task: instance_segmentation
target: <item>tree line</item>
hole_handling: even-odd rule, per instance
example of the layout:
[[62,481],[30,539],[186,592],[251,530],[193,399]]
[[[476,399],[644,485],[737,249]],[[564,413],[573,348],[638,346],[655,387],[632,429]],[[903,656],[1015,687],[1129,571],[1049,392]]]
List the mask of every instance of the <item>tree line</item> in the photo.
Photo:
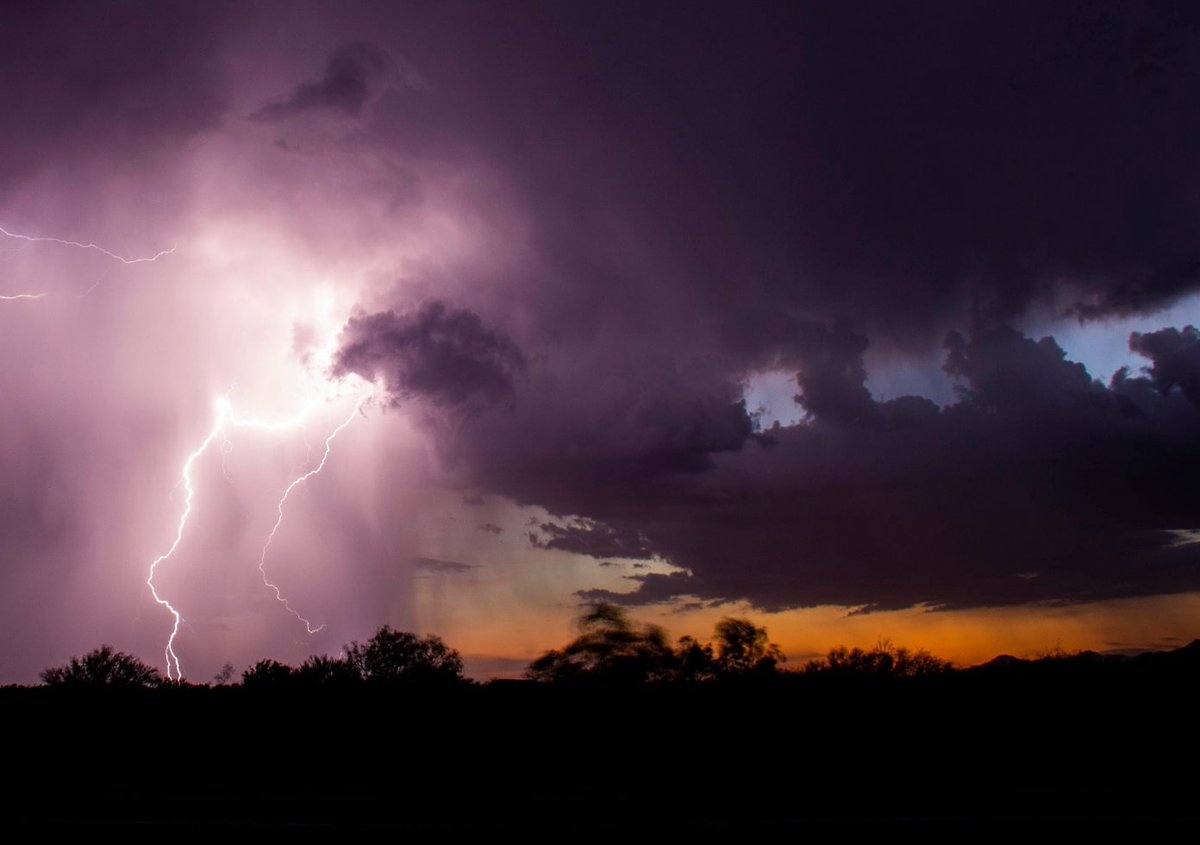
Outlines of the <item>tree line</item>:
[[[839,647],[789,673],[782,668],[786,658],[765,629],[744,618],[725,617],[716,624],[711,642],[685,635],[672,644],[661,626],[636,624],[624,609],[608,602],[592,602],[577,621],[578,635],[562,648],[549,650],[530,664],[523,674],[526,680],[548,684],[615,684],[708,683],[769,678],[781,675],[857,675],[898,678],[924,677],[948,672],[952,665],[926,651],[898,647],[884,639],[871,649]],[[259,661],[241,672],[240,685],[247,689],[265,689],[369,685],[405,685],[445,687],[467,684],[462,656],[436,635],[421,636],[384,625],[366,643],[350,642],[340,656],[312,655],[297,667],[270,658]],[[152,688],[175,684],[136,657],[105,645],[81,657],[72,657],[66,665],[44,669],[40,677],[47,686]],[[231,684],[234,668],[228,664],[213,681],[220,686]]]

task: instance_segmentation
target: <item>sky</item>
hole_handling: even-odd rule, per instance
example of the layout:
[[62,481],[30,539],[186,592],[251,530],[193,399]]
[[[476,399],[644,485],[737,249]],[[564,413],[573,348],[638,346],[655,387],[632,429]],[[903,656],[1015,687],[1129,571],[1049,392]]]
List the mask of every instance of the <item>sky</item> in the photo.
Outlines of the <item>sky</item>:
[[43,3],[5,8],[0,19],[0,633],[0,682],[33,683],[41,669],[107,642],[194,681],[268,657],[293,662],[367,638],[382,624],[444,637],[478,678],[512,673],[571,636],[583,602],[611,600],[674,634],[706,636],[723,615],[754,618],[794,661],[885,637],[966,663],[1064,648],[1170,648],[1195,638],[1200,601],[1200,289],[1200,12],[1190,3],[893,2],[889,3],[518,3]]

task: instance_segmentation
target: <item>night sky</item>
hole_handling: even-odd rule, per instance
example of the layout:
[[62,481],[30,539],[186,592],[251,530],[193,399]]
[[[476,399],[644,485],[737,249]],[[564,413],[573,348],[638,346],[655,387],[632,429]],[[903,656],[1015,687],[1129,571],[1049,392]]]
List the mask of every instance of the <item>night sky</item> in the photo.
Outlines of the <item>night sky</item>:
[[1165,648],[1196,637],[1200,606],[1200,335],[1200,66],[1200,7],[1190,3],[955,2],[919,3],[7,3],[0,26],[0,682],[32,682],[40,669],[108,641],[165,669],[173,606],[183,619],[173,645],[184,675],[199,681],[266,656],[293,661],[367,637],[382,624],[444,636],[478,677],[512,673],[568,637],[582,601],[608,599],[678,634],[706,636],[721,615],[750,615],[795,659],[887,636],[964,662],[1061,648]]

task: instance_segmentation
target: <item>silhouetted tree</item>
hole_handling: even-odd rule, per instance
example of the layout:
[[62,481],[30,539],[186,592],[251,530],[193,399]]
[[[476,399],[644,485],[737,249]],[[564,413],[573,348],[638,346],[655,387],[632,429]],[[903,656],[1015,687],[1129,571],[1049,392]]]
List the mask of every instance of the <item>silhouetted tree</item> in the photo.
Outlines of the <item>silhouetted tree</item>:
[[264,659],[243,671],[242,684],[244,688],[251,689],[277,688],[289,682],[293,679],[296,670],[288,665],[272,659]]
[[347,658],[330,657],[325,655],[313,655],[306,659],[295,672],[295,679],[304,685],[327,686],[343,686],[361,682],[363,678],[357,667]]
[[226,662],[222,667],[219,672],[214,675],[213,683],[218,686],[225,686],[229,685],[235,671],[232,663]]
[[157,670],[135,657],[116,650],[110,645],[104,645],[80,658],[72,657],[66,666],[44,669],[40,676],[44,683],[51,686],[131,687],[158,687],[165,681]]
[[726,617],[719,621],[715,627],[716,651],[716,663],[719,670],[726,675],[742,675],[750,673],[767,673],[774,672],[778,664],[787,661],[777,644],[770,643],[766,627],[757,627],[747,619]]
[[676,654],[676,663],[675,678],[682,681],[703,682],[714,680],[719,675],[712,644],[703,644],[689,635],[684,635],[678,642]]
[[436,635],[418,636],[413,633],[395,630],[385,625],[365,644],[354,642],[346,646],[347,660],[362,678],[370,682],[463,683],[463,662],[460,654],[448,646]]
[[551,650],[533,662],[526,671],[526,676],[538,681],[596,680],[633,682],[667,680],[674,676],[677,660],[662,628],[652,625],[640,627],[634,625],[624,610],[606,601],[588,604],[587,610],[578,622],[580,635],[561,650]]
[[935,656],[926,650],[913,651],[903,647],[897,647],[888,639],[883,639],[870,649],[838,647],[831,649],[824,661],[812,661],[804,669],[809,672],[829,672],[879,677],[907,678],[924,677],[945,673],[953,667],[950,663]]
[[587,604],[587,609],[577,624],[581,634],[564,648],[547,651],[526,669],[526,677],[539,681],[598,680],[635,682],[658,681],[711,681],[719,678],[772,673],[785,658],[778,646],[769,641],[767,630],[744,619],[726,618],[717,624],[715,632],[716,645],[701,642],[690,636],[679,638],[677,650],[669,647],[664,630],[655,625],[636,626],[622,608],[606,601]]

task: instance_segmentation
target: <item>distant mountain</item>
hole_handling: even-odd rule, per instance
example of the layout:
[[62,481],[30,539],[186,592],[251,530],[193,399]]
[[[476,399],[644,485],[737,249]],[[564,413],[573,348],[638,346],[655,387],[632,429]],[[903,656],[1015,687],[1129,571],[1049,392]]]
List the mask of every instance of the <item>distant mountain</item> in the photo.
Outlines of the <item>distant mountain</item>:
[[1180,648],[1164,651],[1149,651],[1131,655],[1122,653],[1101,653],[1089,650],[1076,653],[1053,654],[1037,658],[1028,659],[1006,654],[1000,655],[984,663],[964,670],[970,673],[1006,673],[1082,671],[1112,668],[1164,671],[1176,671],[1191,668],[1200,669],[1200,638]]

